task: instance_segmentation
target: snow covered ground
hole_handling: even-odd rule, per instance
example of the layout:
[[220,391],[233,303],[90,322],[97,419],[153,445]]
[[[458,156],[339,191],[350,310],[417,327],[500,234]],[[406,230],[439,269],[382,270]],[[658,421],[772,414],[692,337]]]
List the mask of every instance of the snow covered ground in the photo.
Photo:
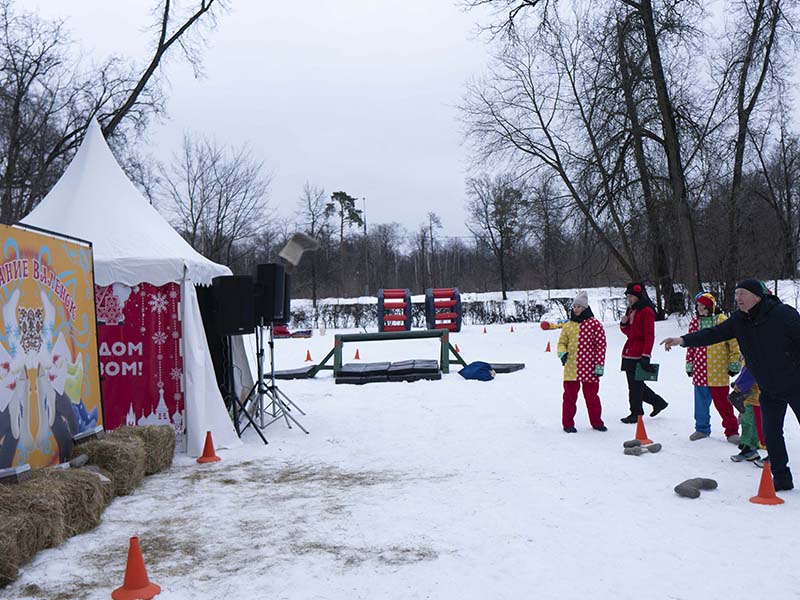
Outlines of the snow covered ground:
[[[548,340],[554,349],[559,331],[544,332],[535,324],[516,324],[512,334],[508,326],[470,327],[452,338],[468,361],[526,362],[527,368],[486,383],[464,380],[454,372],[434,382],[335,385],[328,370],[313,380],[280,382],[282,389],[308,413],[302,420],[310,435],[277,423],[267,429],[268,447],[250,432],[242,449],[219,452],[223,462],[203,466],[182,455],[168,472],[150,477],[133,495],[113,501],[98,529],[38,555],[13,586],[0,590],[0,598],[105,599],[122,583],[129,536],[139,535],[151,580],[161,585],[163,599],[301,599],[305,600],[386,599],[603,599],[794,598],[800,594],[800,573],[796,565],[800,515],[800,490],[783,493],[784,506],[758,506],[747,501],[757,492],[761,471],[750,463],[734,464],[728,458],[738,450],[723,439],[718,415],[712,410],[712,438],[690,443],[693,426],[692,388],[683,370],[683,351],[654,351],[654,362],[662,363],[662,380],[653,387],[671,403],[656,419],[646,419],[647,434],[665,447],[659,454],[623,456],[622,442],[634,437],[635,427],[618,422],[628,413],[625,380],[618,368],[623,337],[614,324],[607,325],[609,349],[601,393],[608,433],[592,431],[580,400],[575,435],[561,432],[561,368],[555,353],[544,353]],[[357,346],[363,361],[437,358],[435,341],[346,344],[345,359],[351,359]],[[278,368],[302,367],[307,349],[317,361],[333,346],[330,330],[326,336],[276,341]],[[676,496],[672,487],[689,477],[716,478],[720,487],[693,501]],[[791,413],[786,422],[789,453],[800,474],[800,428]],[[658,339],[683,331],[680,322],[658,323]]]

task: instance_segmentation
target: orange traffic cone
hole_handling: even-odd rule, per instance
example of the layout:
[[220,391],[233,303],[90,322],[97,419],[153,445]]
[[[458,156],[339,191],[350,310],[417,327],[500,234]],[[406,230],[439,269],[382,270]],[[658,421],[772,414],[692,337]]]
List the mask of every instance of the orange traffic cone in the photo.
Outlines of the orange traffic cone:
[[455,351],[456,353],[460,353],[460,348],[459,350],[458,344],[455,344]]
[[551,352],[551,345],[549,341],[548,342],[546,346],[545,351],[546,352]]
[[483,328],[483,334],[486,334],[487,332],[485,325]]
[[203,452],[202,456],[197,459],[197,463],[203,463],[216,462],[221,460],[221,458],[215,454],[214,445],[212,439],[211,431],[207,431]]
[[305,357],[305,362],[312,362],[312,358],[310,352],[310,350],[307,350],[306,359]]
[[160,586],[150,582],[146,570],[139,543],[138,537],[131,537],[128,554],[124,581],[123,585],[112,592],[112,600],[149,600],[161,592]]
[[765,461],[763,466],[761,479],[757,495],[750,498],[750,502],[765,505],[776,505],[784,503],[784,500],[776,496],[773,479],[771,473],[769,461]]
[[638,418],[635,439],[643,445],[648,445],[654,443],[647,436],[645,428],[643,421],[642,415],[639,415]]
[[354,360],[360,360],[360,358],[359,349],[357,348],[354,356]]
[[514,331],[513,325],[511,325],[510,328],[510,332],[513,333]]

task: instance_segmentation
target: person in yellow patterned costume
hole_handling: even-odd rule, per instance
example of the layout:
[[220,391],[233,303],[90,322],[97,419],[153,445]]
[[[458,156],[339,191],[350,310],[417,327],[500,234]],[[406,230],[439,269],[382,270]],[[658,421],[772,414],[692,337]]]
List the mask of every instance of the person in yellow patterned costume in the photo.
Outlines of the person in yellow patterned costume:
[[575,433],[574,419],[577,409],[577,395],[582,386],[591,426],[597,431],[607,431],[601,416],[602,410],[599,395],[599,377],[603,376],[606,348],[606,340],[603,325],[595,318],[588,304],[588,296],[584,290],[575,295],[570,320],[564,324],[557,346],[558,356],[564,368],[564,389],[562,407],[562,425],[565,432]]
[[[706,347],[689,347],[686,353],[686,373],[692,380],[694,387],[694,403],[695,431],[688,437],[693,441],[709,437],[711,432],[710,417],[710,406],[712,402],[722,418],[722,424],[727,441],[734,444],[739,444],[738,421],[728,397],[729,378],[737,375],[742,367],[739,347],[735,338]],[[691,322],[689,328],[690,333],[715,326],[728,318],[722,314],[715,314],[716,301],[713,295],[707,292],[698,294],[695,299],[697,315]]]

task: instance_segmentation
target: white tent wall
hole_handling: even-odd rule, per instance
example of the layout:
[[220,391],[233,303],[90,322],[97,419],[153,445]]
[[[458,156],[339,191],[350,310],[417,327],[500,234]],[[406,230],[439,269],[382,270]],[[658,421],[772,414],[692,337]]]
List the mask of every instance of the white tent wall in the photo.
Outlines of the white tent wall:
[[[209,260],[194,250],[149,203],[128,178],[115,159],[96,121],[92,121],[88,127],[82,144],[62,177],[36,208],[22,220],[23,224],[90,241],[93,245],[95,284],[105,286],[120,283],[130,286],[145,283],[160,286],[172,282],[181,284],[182,302],[184,381],[187,439],[187,451],[194,457],[202,452],[206,431],[212,431],[216,448],[241,445],[226,410],[215,377],[210,354],[202,323],[195,285],[209,286],[215,276],[232,274],[230,269]],[[250,373],[249,365],[234,365],[238,371]]]
[[206,339],[195,288],[191,280],[187,278],[183,280],[181,293],[183,304],[183,334],[182,338],[184,353],[185,395],[187,434],[187,452],[192,456],[198,456],[202,453],[206,432],[210,430],[216,447],[228,448],[241,444],[233,428],[218,387],[213,365]]

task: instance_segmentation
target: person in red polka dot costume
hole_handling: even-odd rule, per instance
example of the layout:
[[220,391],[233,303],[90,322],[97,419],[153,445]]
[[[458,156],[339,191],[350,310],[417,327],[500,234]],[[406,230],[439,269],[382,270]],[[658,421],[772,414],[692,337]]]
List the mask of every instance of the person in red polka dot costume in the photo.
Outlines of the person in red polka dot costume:
[[606,431],[601,415],[602,409],[599,396],[599,377],[603,376],[606,350],[606,341],[604,327],[594,316],[589,306],[587,293],[581,290],[574,299],[570,319],[562,328],[557,347],[557,354],[564,368],[564,389],[562,405],[562,425],[565,432],[572,433],[576,432],[574,420],[577,409],[577,401],[578,393],[582,387],[590,423],[595,430]]
[[[728,400],[728,390],[729,378],[738,374],[741,368],[739,347],[736,340],[732,339],[705,347],[689,347],[686,352],[686,371],[694,386],[694,404],[695,430],[690,436],[691,441],[695,441],[709,436],[711,432],[710,417],[710,406],[712,402],[721,417],[725,435],[729,442],[739,444],[738,422],[731,404]],[[727,317],[722,314],[715,314],[716,302],[713,294],[702,292],[695,297],[697,315],[689,324],[689,333],[712,327],[725,321]]]

